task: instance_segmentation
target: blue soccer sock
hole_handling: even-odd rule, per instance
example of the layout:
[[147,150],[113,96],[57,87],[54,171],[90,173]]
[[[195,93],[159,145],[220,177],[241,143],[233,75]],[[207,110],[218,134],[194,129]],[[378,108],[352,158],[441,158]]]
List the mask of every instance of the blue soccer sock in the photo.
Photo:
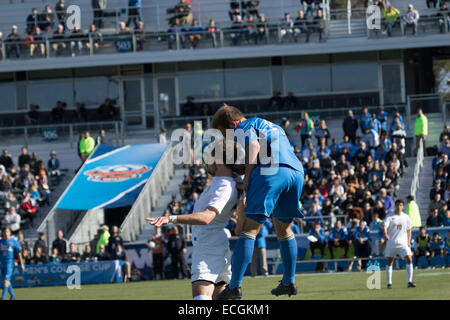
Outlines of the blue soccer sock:
[[11,298],[15,298],[15,296],[12,285],[9,285],[8,290],[11,296]]
[[288,285],[295,282],[295,277],[297,254],[297,243],[294,234],[292,234],[283,238],[278,238],[284,271],[281,284]]
[[1,300],[5,300],[6,299],[6,295],[8,291],[8,288],[10,288],[4,285],[3,287],[3,291],[2,295]]
[[233,289],[241,285],[241,283],[248,265],[252,259],[254,247],[255,240],[255,236],[245,233],[241,233],[239,238],[235,246],[233,254],[232,263],[232,277],[229,286],[230,289]]

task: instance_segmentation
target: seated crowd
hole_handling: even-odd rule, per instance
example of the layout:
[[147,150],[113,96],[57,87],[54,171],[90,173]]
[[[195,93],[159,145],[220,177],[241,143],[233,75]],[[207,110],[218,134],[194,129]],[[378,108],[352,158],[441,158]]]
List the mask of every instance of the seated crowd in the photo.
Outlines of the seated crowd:
[[7,149],[4,149],[0,158],[0,209],[2,212],[1,225],[10,227],[13,234],[17,234],[24,225],[33,226],[33,222],[36,216],[40,214],[41,208],[50,204],[50,196],[53,185],[49,180],[54,180],[55,184],[59,183],[58,177],[61,175],[60,164],[55,152],[51,152],[49,160],[46,163],[38,157],[36,151],[29,155],[27,147],[23,147],[16,164],[10,155]]

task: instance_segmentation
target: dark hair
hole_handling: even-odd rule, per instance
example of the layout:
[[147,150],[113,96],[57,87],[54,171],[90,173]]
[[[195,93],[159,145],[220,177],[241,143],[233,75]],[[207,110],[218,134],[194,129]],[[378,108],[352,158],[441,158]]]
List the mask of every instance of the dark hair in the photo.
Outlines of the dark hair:
[[211,128],[220,129],[220,128],[225,129],[229,129],[230,127],[230,123],[233,121],[238,121],[245,117],[244,116],[240,110],[238,108],[224,104],[225,105],[218,109],[213,118],[211,122]]
[[395,205],[401,204],[400,203],[404,205],[404,201],[402,199],[398,199],[395,201]]

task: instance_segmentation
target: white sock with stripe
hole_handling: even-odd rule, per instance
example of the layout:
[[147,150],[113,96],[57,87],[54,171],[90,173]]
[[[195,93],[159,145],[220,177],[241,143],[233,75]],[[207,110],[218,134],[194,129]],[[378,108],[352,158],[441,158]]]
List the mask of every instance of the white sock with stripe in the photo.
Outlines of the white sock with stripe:
[[392,275],[393,267],[392,265],[390,266],[387,265],[386,268],[387,284],[392,284]]
[[412,282],[413,274],[413,264],[411,263],[412,264],[407,264],[406,267],[407,275],[408,279],[408,283],[411,282]]
[[212,300],[212,297],[205,295],[197,295],[199,296],[195,296],[194,299],[195,300]]

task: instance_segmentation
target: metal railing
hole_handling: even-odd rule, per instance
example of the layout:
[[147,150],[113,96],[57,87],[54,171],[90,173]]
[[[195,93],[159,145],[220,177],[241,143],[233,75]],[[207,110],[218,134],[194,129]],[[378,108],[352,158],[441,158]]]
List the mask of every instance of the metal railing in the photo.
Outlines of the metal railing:
[[146,223],[145,218],[150,216],[151,213],[166,186],[173,174],[174,170],[173,159],[174,159],[173,154],[174,150],[173,146],[169,144],[169,145],[153,171],[125,219],[120,227],[120,233],[124,240],[125,241],[134,241],[142,231]]
[[419,145],[419,147],[417,151],[417,156],[415,165],[414,170],[414,175],[412,181],[410,190],[410,194],[416,199],[416,193],[419,186],[419,181],[420,171],[423,166],[424,158],[424,153],[423,140],[420,140]]
[[4,137],[10,135],[16,137],[19,135],[23,135],[24,141],[24,145],[28,146],[30,138],[34,136],[42,136],[45,129],[55,129],[59,139],[62,135],[68,136],[70,147],[73,148],[78,138],[74,135],[84,130],[96,130],[103,129],[107,130],[110,129],[114,130],[115,137],[114,141],[116,145],[124,143],[124,138],[125,130],[123,121],[104,121],[102,122],[85,122],[79,123],[57,124],[28,125],[26,126],[0,127],[0,136]]

